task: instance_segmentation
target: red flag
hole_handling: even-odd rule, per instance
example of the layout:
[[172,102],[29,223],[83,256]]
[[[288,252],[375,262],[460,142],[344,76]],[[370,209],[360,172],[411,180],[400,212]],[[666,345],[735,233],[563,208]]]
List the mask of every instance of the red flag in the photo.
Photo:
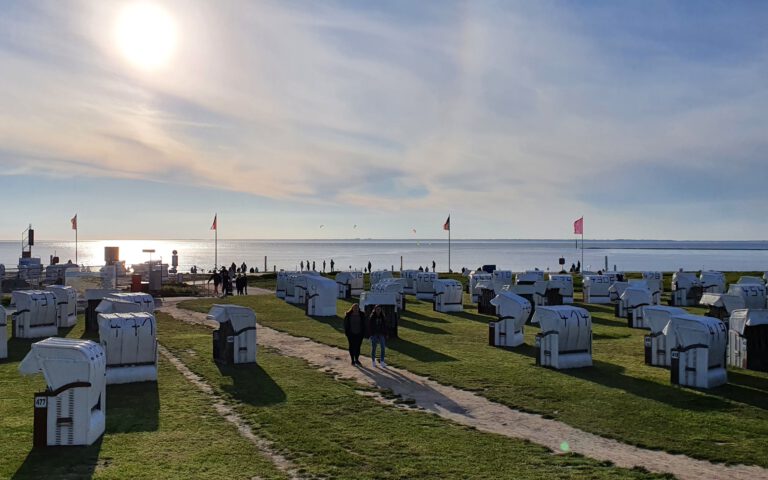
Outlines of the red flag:
[[73,230],[77,230],[78,229],[77,222],[77,213],[71,220],[71,225]]
[[212,225],[210,229],[213,230],[217,230],[217,214],[216,214],[213,220],[213,221]]
[[583,222],[584,218],[582,217],[580,218],[574,222],[573,227],[574,225],[574,234],[583,234]]
[[450,214],[443,226],[443,229],[446,230],[450,230]]

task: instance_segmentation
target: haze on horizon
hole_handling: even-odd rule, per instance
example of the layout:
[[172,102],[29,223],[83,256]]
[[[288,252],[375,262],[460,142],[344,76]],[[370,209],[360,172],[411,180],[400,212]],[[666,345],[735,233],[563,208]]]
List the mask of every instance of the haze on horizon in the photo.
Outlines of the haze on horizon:
[[768,238],[766,146],[768,142],[768,5],[764,2],[616,2],[396,1],[388,2],[227,0],[9,1],[0,17],[0,201],[4,207],[0,238],[14,240],[32,222],[39,240],[71,239],[69,219],[78,212],[80,239],[208,238],[214,213],[218,212],[221,238],[443,238],[442,224],[450,212],[454,238],[572,238],[572,221],[583,215],[587,238],[750,240]]

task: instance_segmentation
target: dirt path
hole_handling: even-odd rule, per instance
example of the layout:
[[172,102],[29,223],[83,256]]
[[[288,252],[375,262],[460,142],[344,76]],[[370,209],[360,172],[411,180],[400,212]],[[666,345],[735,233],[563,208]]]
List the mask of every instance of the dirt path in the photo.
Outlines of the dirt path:
[[[284,355],[303,359],[322,370],[334,373],[338,377],[352,379],[362,384],[390,390],[406,399],[412,399],[418,407],[458,423],[476,428],[481,431],[528,440],[559,453],[565,444],[570,451],[601,461],[609,461],[623,468],[643,467],[652,472],[671,473],[682,480],[720,479],[739,480],[768,479],[768,470],[755,466],[728,466],[659,451],[642,449],[580,430],[558,421],[546,419],[538,415],[521,412],[491,401],[474,393],[443,385],[405,370],[391,367],[385,369],[371,368],[369,363],[364,363],[364,368],[353,367],[345,350],[318,343],[306,338],[297,337],[260,325],[258,335],[259,344],[272,347]],[[216,327],[216,323],[207,321],[204,314],[177,308],[178,299],[167,303],[161,310],[182,321]]]
[[211,404],[218,414],[237,428],[239,434],[256,446],[260,452],[270,459],[277,468],[287,474],[289,478],[293,480],[301,478],[292,462],[280,454],[276,452],[271,443],[255,435],[249,425],[220,397],[216,394],[211,386],[195,373],[188,369],[186,365],[163,346],[159,344],[159,351],[190,383],[212,400]]

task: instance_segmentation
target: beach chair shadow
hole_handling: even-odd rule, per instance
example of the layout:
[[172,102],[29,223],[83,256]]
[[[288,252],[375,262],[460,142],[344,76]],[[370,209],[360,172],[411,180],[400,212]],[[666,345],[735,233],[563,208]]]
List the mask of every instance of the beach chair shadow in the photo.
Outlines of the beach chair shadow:
[[11,478],[15,480],[20,480],[48,478],[91,479],[98,463],[103,437],[97,440],[93,445],[85,447],[50,447],[43,449],[34,449],[30,451],[23,463]]
[[728,369],[728,375],[729,383],[761,391],[763,394],[768,395],[768,376],[763,372],[758,373],[740,369]]
[[136,383],[109,385],[107,389],[106,433],[152,432],[159,429],[159,418],[160,402],[158,386],[157,382],[140,382]]
[[736,375],[732,371],[728,371],[728,383],[719,387],[707,391],[707,393],[730,400],[734,402],[741,403],[765,410],[768,410],[768,392],[756,390],[738,382],[743,381],[743,378]]
[[216,362],[217,367],[221,375],[232,379],[232,384],[222,385],[222,390],[239,401],[255,406],[268,406],[285,402],[286,398],[285,392],[259,364],[224,365]]
[[669,384],[663,384],[627,375],[623,366],[597,360],[593,360],[593,367],[561,370],[558,372],[584,380],[600,384],[610,388],[619,389],[636,396],[667,404],[672,407],[683,410],[702,411],[726,411],[734,408],[730,403],[717,396],[716,390],[706,391],[707,395],[702,395],[693,390]]
[[406,328],[426,333],[435,334],[447,334],[450,333],[440,328],[430,326],[415,322],[407,318],[401,317],[399,321],[399,328]]
[[429,322],[434,323],[449,323],[449,321],[445,319],[435,316],[429,316],[410,310],[406,310],[401,313],[401,318],[408,318],[414,320],[420,320]]
[[387,348],[411,357],[422,362],[450,362],[457,361],[455,357],[441,353],[419,344],[414,343],[401,337],[399,338],[393,338],[388,340],[386,347]]
[[42,339],[22,339],[13,337],[8,339],[7,348],[8,346],[8,356],[6,359],[0,360],[0,363],[9,362],[20,362],[27,354],[31,348],[31,344]]

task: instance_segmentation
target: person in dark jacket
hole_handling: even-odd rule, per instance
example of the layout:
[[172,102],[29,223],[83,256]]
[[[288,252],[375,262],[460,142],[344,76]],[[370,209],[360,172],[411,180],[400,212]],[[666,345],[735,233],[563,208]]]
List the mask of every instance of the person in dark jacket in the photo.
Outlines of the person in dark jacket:
[[376,305],[368,319],[367,324],[367,336],[370,337],[371,345],[372,366],[376,368],[376,358],[377,346],[380,346],[380,355],[379,366],[386,369],[385,356],[386,341],[388,334],[388,326],[386,318],[380,305]]
[[362,341],[366,332],[366,316],[364,312],[360,310],[359,306],[356,302],[346,313],[344,319],[344,328],[345,334],[348,340],[348,348],[352,364],[358,367],[362,365],[359,359]]

